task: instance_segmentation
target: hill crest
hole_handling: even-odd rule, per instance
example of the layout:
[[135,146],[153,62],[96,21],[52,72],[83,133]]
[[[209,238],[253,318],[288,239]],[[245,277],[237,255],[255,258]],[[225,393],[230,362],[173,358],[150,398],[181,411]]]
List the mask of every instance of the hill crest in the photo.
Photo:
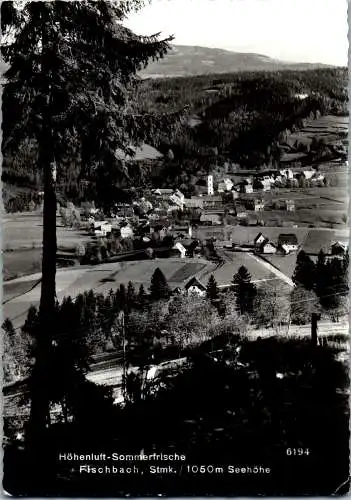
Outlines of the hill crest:
[[143,70],[139,74],[144,78],[162,78],[171,77],[192,76],[204,74],[214,74],[249,71],[273,71],[285,69],[301,70],[310,69],[314,69],[328,66],[320,63],[294,63],[278,60],[262,54],[237,52],[223,49],[198,46],[176,45],[172,45],[171,51],[158,61],[152,62]]

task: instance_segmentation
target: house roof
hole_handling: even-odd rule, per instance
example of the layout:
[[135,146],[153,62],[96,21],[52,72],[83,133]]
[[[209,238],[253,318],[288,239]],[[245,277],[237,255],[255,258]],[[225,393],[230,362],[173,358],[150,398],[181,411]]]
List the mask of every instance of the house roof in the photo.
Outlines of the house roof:
[[206,195],[208,196],[203,196],[202,198],[204,202],[222,202],[222,196],[210,195]]
[[221,219],[222,219],[220,214],[216,214],[210,213],[211,214],[202,213],[200,217],[200,221],[215,221],[213,222],[221,221]]
[[195,277],[191,278],[186,284],[184,288],[187,290],[191,287],[194,286],[198,287],[200,290],[205,291],[206,289],[206,287]]
[[182,241],[177,241],[173,247],[173,250],[178,250],[182,252],[184,251],[185,253],[186,249],[183,244]]
[[159,188],[152,191],[156,194],[159,193],[162,195],[172,195],[174,192],[174,190],[169,188]]
[[268,240],[266,240],[262,242],[261,247],[262,248],[268,245],[269,245],[274,248],[275,248],[275,245]]
[[255,244],[260,238],[261,237],[263,237],[266,242],[268,241],[268,238],[265,237],[261,231],[255,238],[254,240]]
[[278,238],[278,241],[280,245],[287,244],[297,245],[298,244],[298,240],[296,235],[292,233],[290,234],[280,234]]

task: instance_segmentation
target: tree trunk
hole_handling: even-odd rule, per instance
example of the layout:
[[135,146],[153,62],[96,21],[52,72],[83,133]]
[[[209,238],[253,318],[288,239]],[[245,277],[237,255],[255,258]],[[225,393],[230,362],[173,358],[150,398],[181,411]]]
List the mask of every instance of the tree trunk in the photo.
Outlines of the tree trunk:
[[36,360],[32,375],[31,413],[30,418],[31,429],[36,437],[42,433],[50,423],[49,402],[50,381],[48,377],[52,339],[52,332],[54,325],[56,290],[55,286],[56,270],[56,196],[53,175],[53,164],[52,160],[51,135],[48,128],[44,133],[47,140],[40,159],[44,175],[44,197],[42,277],[39,315],[40,323],[38,331],[35,356]]
[[43,226],[42,273],[40,305],[39,310],[39,326],[36,341],[35,363],[31,379],[31,411],[29,428],[33,445],[40,449],[42,445],[42,437],[50,423],[50,410],[49,406],[50,396],[50,357],[52,345],[52,333],[55,323],[55,306],[56,290],[55,286],[56,272],[56,253],[57,249],[56,234],[56,202],[52,122],[52,87],[51,83],[52,71],[50,60],[50,52],[54,46],[49,34],[51,22],[50,11],[51,7],[49,3],[42,2],[39,14],[42,24],[41,40],[42,44],[41,65],[41,76],[40,89],[42,94],[41,113],[41,130],[38,138],[39,146],[39,167],[43,173],[44,191]]

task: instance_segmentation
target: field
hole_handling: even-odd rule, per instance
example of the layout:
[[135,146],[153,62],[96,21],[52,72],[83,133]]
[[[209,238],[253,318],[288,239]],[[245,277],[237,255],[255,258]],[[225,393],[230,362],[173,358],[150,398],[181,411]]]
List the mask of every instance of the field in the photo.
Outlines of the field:
[[322,138],[329,144],[340,141],[340,134],[348,134],[348,129],[349,117],[343,116],[326,115],[319,118],[306,120],[306,124],[304,128],[296,133],[291,134],[289,137],[289,143],[297,141],[301,143],[310,144],[313,137]]
[[[3,219],[2,229],[3,247],[3,278],[5,281],[13,278],[40,271],[41,265],[42,231],[42,218],[39,214],[24,213],[22,214],[7,214]],[[77,231],[62,227],[60,217],[57,220],[57,234],[58,248],[63,250],[74,249],[77,244],[91,240],[89,236],[81,234]]]
[[322,248],[325,253],[329,252],[331,244],[335,241],[340,241],[347,242],[349,239],[349,231],[345,229],[344,231],[329,231],[321,229],[317,231],[310,231],[307,236],[302,247],[303,250],[308,254],[317,255]]
[[[108,293],[111,289],[115,290],[122,284],[127,285],[129,281],[133,282],[137,289],[142,283],[147,291],[149,287],[152,275],[157,267],[162,270],[171,288],[183,287],[191,277],[196,276],[205,286],[212,273],[220,286],[230,284],[233,276],[241,265],[246,265],[254,281],[274,278],[271,272],[249,255],[228,252],[229,256],[225,265],[218,265],[203,259],[185,259],[175,258],[113,263],[96,266],[80,266],[79,268],[61,269],[57,271],[57,296],[59,300],[68,295],[74,297],[83,292],[92,289],[97,292]],[[40,283],[33,287],[40,278],[40,273],[4,283],[3,292],[4,303],[2,316],[11,318],[16,326],[22,325],[30,304],[38,305],[40,297]]]
[[253,281],[258,282],[265,280],[275,279],[275,277],[265,266],[261,264],[249,254],[236,252],[225,252],[227,258],[225,264],[214,270],[213,274],[219,286],[227,285],[231,283],[233,276],[238,270],[240,266],[244,266],[248,269]]
[[28,248],[9,252],[3,252],[2,258],[3,266],[3,280],[5,281],[19,277],[25,275],[34,273],[39,272],[41,268],[41,264],[42,252],[40,248],[36,248],[32,249]]
[[[43,227],[42,222],[42,216],[30,213],[23,213],[19,214],[6,214],[2,221],[3,239],[3,251],[24,249],[41,248]],[[89,240],[89,236],[84,236],[77,231],[62,227],[60,218],[57,218],[57,233],[58,247],[67,248],[74,248],[78,243]]]

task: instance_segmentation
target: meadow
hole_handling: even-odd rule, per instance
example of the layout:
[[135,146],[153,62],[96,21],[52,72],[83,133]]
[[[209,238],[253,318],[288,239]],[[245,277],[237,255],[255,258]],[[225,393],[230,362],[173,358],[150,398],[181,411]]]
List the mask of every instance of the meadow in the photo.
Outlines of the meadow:
[[348,133],[349,116],[342,116],[326,115],[320,117],[317,119],[305,119],[305,126],[297,132],[289,135],[289,142],[293,142],[298,141],[299,143],[310,144],[313,138],[324,139],[327,144],[331,144],[340,141],[340,136]]
[[[42,244],[43,229],[42,218],[41,214],[27,213],[21,213],[19,214],[8,214],[3,218],[2,225],[3,250],[5,251],[26,249],[41,248]],[[66,228],[61,225],[61,218],[57,217],[57,235],[58,247],[64,249],[69,249],[73,248],[80,243],[89,240],[89,235],[85,236],[77,231]]]
[[[25,213],[6,214],[2,222],[3,269],[3,277],[4,281],[25,275],[41,271],[42,246],[42,239],[43,233],[42,218],[41,214]],[[58,249],[63,251],[72,250],[80,243],[84,243],[91,240],[88,233],[85,235],[78,231],[63,227],[60,218],[57,218],[57,235]]]

